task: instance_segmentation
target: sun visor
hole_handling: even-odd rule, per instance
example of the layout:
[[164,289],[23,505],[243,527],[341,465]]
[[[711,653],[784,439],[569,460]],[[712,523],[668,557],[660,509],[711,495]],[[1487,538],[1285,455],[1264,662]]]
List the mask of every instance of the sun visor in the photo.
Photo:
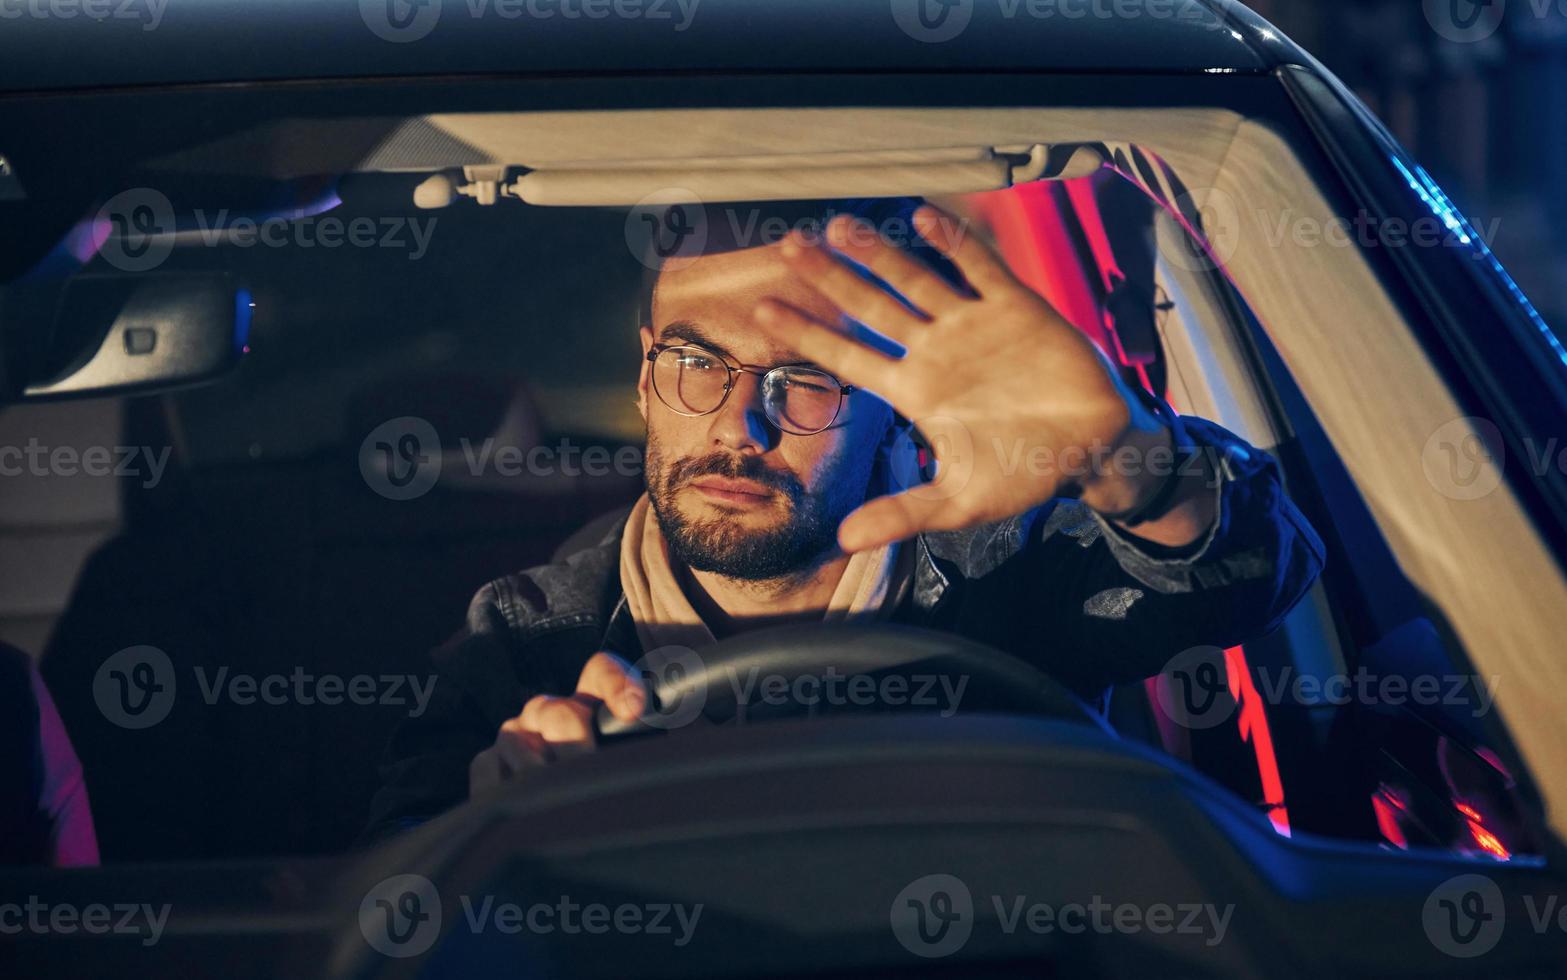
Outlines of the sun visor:
[[509,167],[466,167],[460,180],[448,172],[434,175],[418,186],[413,199],[421,208],[441,208],[464,196],[486,205],[508,197],[538,206],[638,206],[863,197],[942,196],[1002,189],[1024,182],[1082,176],[1102,166],[1106,159],[1092,147],[1034,145],[1015,147],[954,147],[867,153],[782,154],[777,157],[707,158],[662,161],[656,167],[619,161],[534,169],[511,178]]

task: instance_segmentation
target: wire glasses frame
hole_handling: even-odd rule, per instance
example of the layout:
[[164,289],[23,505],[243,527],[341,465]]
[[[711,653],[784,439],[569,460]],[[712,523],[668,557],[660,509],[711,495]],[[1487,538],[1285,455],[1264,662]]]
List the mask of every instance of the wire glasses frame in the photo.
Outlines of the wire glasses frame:
[[[785,365],[772,368],[732,363],[713,351],[695,344],[657,345],[650,348],[645,358],[652,364],[652,386],[660,401],[672,411],[685,417],[701,417],[720,411],[735,386],[737,375],[745,372],[760,377],[764,411],[769,422],[782,431],[797,435],[814,435],[833,426],[847,398],[857,388],[842,383],[828,373],[810,367]],[[693,368],[684,363],[685,358],[701,359],[725,370],[721,387],[715,387],[716,374],[687,386],[686,374],[712,370],[708,367]],[[710,407],[702,407],[708,401],[714,401]],[[664,390],[674,384],[676,390]]]

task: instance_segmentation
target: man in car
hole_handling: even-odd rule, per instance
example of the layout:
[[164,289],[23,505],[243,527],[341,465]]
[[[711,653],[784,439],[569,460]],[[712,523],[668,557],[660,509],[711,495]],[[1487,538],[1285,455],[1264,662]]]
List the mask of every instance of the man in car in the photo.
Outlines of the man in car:
[[[700,252],[664,263],[651,292],[636,399],[647,429],[646,494],[599,542],[565,561],[492,581],[473,600],[464,629],[435,654],[439,676],[430,710],[395,733],[371,821],[376,834],[419,823],[526,770],[593,747],[599,705],[632,722],[650,706],[640,671],[743,631],[796,622],[891,622],[951,631],[1023,657],[1092,702],[1111,686],[1151,676],[1187,647],[1238,644],[1271,630],[1308,588],[1322,566],[1322,544],[1283,491],[1274,461],[1214,424],[1176,414],[1126,383],[1094,344],[1015,278],[985,244],[942,212],[880,202],[881,228],[854,215],[833,217],[824,236],[796,233],[764,244],[734,239],[753,222],[714,217]],[[885,235],[889,217],[911,214],[918,236]],[[935,454],[934,473],[914,460],[914,431]]]

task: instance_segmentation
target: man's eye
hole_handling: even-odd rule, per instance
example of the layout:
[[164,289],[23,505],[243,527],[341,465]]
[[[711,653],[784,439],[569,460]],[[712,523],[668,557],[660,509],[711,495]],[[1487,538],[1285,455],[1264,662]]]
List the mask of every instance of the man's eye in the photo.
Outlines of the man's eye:
[[830,389],[823,385],[800,379],[792,378],[784,378],[784,385],[787,389],[799,391],[806,393],[828,393]]
[[680,358],[679,363],[681,367],[690,370],[701,370],[710,369],[713,365],[713,361],[709,358],[702,357],[698,355],[685,355]]

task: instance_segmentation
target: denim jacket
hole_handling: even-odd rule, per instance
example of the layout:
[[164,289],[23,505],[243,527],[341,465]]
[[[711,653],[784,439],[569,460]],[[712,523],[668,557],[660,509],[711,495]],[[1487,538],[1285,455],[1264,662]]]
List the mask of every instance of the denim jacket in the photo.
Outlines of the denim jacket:
[[[1276,461],[1213,423],[1185,417],[1186,436],[1212,460],[1219,516],[1206,538],[1184,549],[1168,549],[1134,539],[1076,500],[1059,499],[1005,520],[953,532],[926,533],[915,538],[913,581],[891,620],[951,632],[1013,654],[1041,668],[1088,701],[1101,698],[1109,687],[1158,674],[1173,656],[1195,645],[1232,646],[1272,631],[1312,584],[1323,565],[1323,544],[1282,488]],[[372,804],[370,837],[414,825],[466,800],[470,760],[493,743],[499,726],[536,694],[570,695],[588,657],[607,648],[634,662],[642,653],[618,577],[622,520],[599,543],[560,562],[508,575],[481,588],[470,605],[465,626],[433,655],[437,679],[427,712],[404,722],[392,737],[382,772],[383,784]]]

